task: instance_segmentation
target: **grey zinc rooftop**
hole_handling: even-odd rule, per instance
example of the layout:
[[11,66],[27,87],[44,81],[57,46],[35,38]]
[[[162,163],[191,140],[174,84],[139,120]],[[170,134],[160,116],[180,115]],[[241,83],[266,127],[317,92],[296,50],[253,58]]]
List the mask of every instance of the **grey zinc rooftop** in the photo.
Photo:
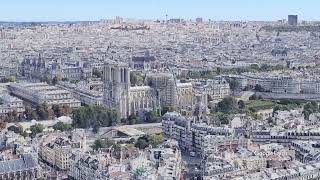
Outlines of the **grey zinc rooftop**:
[[17,171],[26,170],[31,168],[35,168],[37,165],[37,164],[34,160],[30,154],[25,154],[19,159],[14,160],[2,161],[0,163],[0,174],[6,173],[8,172]]

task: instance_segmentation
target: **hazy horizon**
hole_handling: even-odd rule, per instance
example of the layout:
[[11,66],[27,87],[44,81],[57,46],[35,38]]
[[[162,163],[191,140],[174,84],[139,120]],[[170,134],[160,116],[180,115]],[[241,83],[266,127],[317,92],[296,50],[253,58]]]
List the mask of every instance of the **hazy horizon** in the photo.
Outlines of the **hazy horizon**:
[[286,19],[288,14],[298,14],[299,20],[314,21],[320,20],[320,15],[317,8],[320,4],[320,2],[315,0],[309,0],[305,1],[297,0],[270,0],[266,1],[248,0],[226,0],[222,1],[218,0],[142,0],[119,0],[115,1],[107,0],[44,0],[11,0],[2,3],[0,7],[0,21],[5,22],[27,22],[84,21],[97,21],[114,17],[119,16],[127,18],[156,20],[157,19],[164,19],[167,13],[169,18],[195,19],[197,17],[201,17],[206,20],[211,19],[214,21],[274,21],[282,19]]

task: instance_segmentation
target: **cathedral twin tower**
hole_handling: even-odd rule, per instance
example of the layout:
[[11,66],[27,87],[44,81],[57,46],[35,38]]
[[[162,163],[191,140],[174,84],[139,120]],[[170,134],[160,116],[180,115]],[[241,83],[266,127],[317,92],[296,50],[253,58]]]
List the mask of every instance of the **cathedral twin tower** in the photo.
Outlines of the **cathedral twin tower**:
[[121,117],[122,118],[126,118],[128,115],[128,102],[130,83],[130,71],[127,65],[123,63],[113,62],[112,63],[108,63],[104,68],[104,102],[107,107],[112,108],[118,110]]

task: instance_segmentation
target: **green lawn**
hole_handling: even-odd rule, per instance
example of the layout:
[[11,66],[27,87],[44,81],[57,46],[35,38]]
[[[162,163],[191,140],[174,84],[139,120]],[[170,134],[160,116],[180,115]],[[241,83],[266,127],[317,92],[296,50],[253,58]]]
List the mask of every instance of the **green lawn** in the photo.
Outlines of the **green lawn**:
[[271,101],[267,100],[249,100],[251,101],[247,101],[245,104],[245,109],[251,110],[250,109],[258,110],[265,109],[275,106],[275,103]]

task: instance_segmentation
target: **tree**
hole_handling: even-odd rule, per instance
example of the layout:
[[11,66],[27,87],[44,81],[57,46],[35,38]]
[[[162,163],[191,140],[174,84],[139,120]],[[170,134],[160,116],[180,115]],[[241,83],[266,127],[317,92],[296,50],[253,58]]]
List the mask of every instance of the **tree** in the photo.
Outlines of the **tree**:
[[132,71],[131,73],[130,71],[130,82],[132,86],[142,85],[144,84],[144,80],[145,78],[143,74],[139,72]]
[[12,131],[17,134],[22,134],[23,132],[23,127],[21,125],[15,126],[17,125],[13,125],[7,128],[9,129],[7,130]]
[[16,82],[16,76],[9,76],[8,79],[9,82]]
[[7,77],[1,78],[0,81],[2,83],[12,82],[16,82],[16,76],[9,76]]
[[63,78],[64,80],[64,78],[61,73],[59,73],[55,76],[57,79],[57,81],[62,81]]
[[262,64],[260,68],[260,70],[264,72],[269,71],[271,67],[267,64]]
[[198,71],[189,71],[187,75],[187,77],[193,79],[197,79],[201,77],[201,73]]
[[70,83],[75,84],[79,83],[79,80],[71,80]]
[[7,113],[6,121],[9,122],[15,122],[19,120],[19,118],[18,114],[16,110],[14,110],[12,111]]
[[249,66],[251,70],[255,71],[259,71],[260,68],[259,67],[257,64],[252,64]]
[[103,142],[104,144],[103,140],[99,139],[98,139],[96,140],[95,140],[93,145],[91,146],[94,150],[98,150],[102,148],[103,148],[104,145]]
[[50,107],[46,109],[46,111],[48,115],[47,119],[53,119],[55,116],[55,114],[51,107]]
[[135,144],[135,148],[136,147],[140,149],[144,149],[148,147],[150,145],[149,140],[147,136],[142,136],[141,138],[140,136]]
[[168,112],[172,112],[177,111],[177,108],[175,106],[171,105],[165,105],[167,106],[163,106],[161,112],[162,115]]
[[57,117],[60,117],[61,115],[60,106],[55,104],[53,106],[52,104],[52,109],[54,113]]
[[72,126],[77,128],[81,128],[100,127],[106,127],[113,126],[117,124],[119,124],[119,117],[117,111],[101,106],[94,105],[90,105],[88,106],[84,106],[79,108],[73,112],[72,117],[73,121]]
[[58,79],[56,75],[52,80],[52,84],[55,85],[57,84],[59,80]]
[[72,108],[68,105],[64,105],[62,106],[63,112],[64,117],[66,115],[70,115],[72,112]]
[[234,91],[240,88],[240,83],[235,79],[229,79],[228,82],[231,90]]
[[56,84],[63,79],[62,75],[63,74],[59,73],[52,79],[51,83],[54,85]]
[[26,106],[24,114],[24,117],[28,120],[37,120],[38,118],[37,112],[34,111],[36,110],[33,110],[30,106]]
[[47,120],[49,116],[46,108],[44,105],[45,104],[40,104],[42,105],[38,105],[36,109],[37,113],[39,117],[39,119],[43,120]]
[[68,124],[61,122],[57,122],[53,127],[54,130],[67,131],[72,129],[72,126],[69,124]]
[[134,115],[130,115],[128,118],[128,124],[131,125],[136,124],[138,121],[136,116]]
[[115,141],[107,139],[99,139],[95,140],[92,146],[91,145],[92,149],[97,150],[101,149],[102,148],[110,148],[111,146],[115,147],[117,145]]
[[217,67],[216,70],[216,74],[219,75],[221,74],[221,67]]
[[37,134],[40,133],[42,133],[45,128],[42,124],[36,123],[38,124],[32,125],[30,128],[32,138],[33,137]]
[[218,119],[221,124],[229,124],[229,115],[221,112],[217,112],[210,115],[213,116],[213,117]]
[[[59,117],[64,115],[68,115],[70,110],[67,109],[70,107],[58,105],[47,106],[49,105],[45,102],[36,107],[36,112],[35,110],[36,115],[33,114],[33,110],[30,108],[28,108],[26,115],[25,115],[27,119],[30,119],[32,115],[33,117],[31,118],[35,119],[38,119],[43,120],[52,119],[56,116]],[[68,114],[67,112],[68,110]]]
[[240,109],[244,109],[245,108],[245,104],[243,100],[239,100],[238,102],[238,106]]
[[0,120],[0,130],[4,130],[2,129],[6,128],[6,124],[8,123],[4,122],[6,121]]
[[289,106],[285,105],[277,105],[273,108],[272,117],[274,117],[275,113],[278,111],[289,111],[290,110]]
[[219,121],[220,119],[221,124],[229,124],[229,116],[227,114],[219,113],[218,115]]
[[152,145],[154,147],[158,146],[159,144],[163,143],[163,136],[160,134],[156,134],[152,135],[145,135],[141,137],[138,138],[135,144],[135,148],[136,147],[140,149],[144,149],[148,147],[150,145]]
[[263,87],[259,84],[256,84],[254,90],[258,92],[263,92],[264,91]]
[[129,144],[133,144],[135,141],[135,139],[134,138],[130,138],[130,140],[125,143]]
[[25,130],[21,135],[25,138],[29,135],[28,134]]
[[234,98],[230,97],[227,97],[222,100],[222,101],[217,104],[216,110],[217,112],[230,113],[238,108],[238,104],[236,100]]
[[65,105],[53,105],[52,108],[53,111],[55,116],[57,117],[66,116],[70,114],[71,114],[72,110],[70,107],[71,106]]
[[303,108],[303,112],[305,119],[308,119],[310,115],[310,114],[314,113],[318,113],[319,111],[319,107],[317,103],[313,101],[311,102],[309,102],[305,104]]
[[96,134],[99,132],[99,126],[98,125],[94,125],[92,131],[95,135]]
[[162,143],[163,143],[163,138],[162,134],[154,134],[149,136],[151,137],[149,138],[150,140],[150,144],[153,146],[151,147],[155,147]]
[[48,76],[46,75],[41,77],[40,78],[40,82],[46,82],[47,84],[51,84],[52,83],[52,79]]
[[146,122],[149,123],[153,123],[160,122],[161,118],[157,112],[155,111],[149,111],[151,112],[147,112],[146,115]]
[[268,117],[266,120],[269,124],[273,124],[274,123],[272,117]]
[[99,69],[93,69],[92,75],[98,78],[103,78],[103,72],[98,70]]
[[257,100],[258,98],[254,93],[253,95],[249,97],[249,100]]

